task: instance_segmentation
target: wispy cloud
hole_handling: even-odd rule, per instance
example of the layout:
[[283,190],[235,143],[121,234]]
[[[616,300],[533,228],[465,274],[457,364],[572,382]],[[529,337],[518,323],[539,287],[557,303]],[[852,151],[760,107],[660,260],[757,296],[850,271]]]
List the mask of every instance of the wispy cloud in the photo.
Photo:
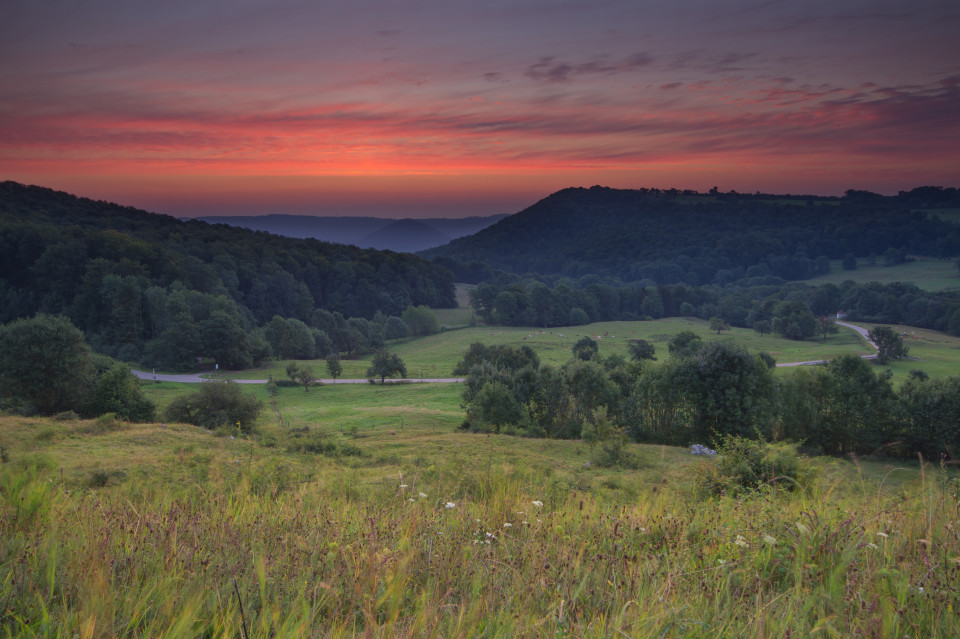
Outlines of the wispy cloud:
[[552,56],[543,57],[537,62],[527,67],[525,74],[528,78],[538,81],[557,82],[567,82],[578,76],[595,75],[607,76],[630,71],[646,67],[653,63],[654,59],[650,54],[641,52],[633,54],[621,59],[611,59],[609,55],[599,56],[586,62],[572,63],[561,61]]

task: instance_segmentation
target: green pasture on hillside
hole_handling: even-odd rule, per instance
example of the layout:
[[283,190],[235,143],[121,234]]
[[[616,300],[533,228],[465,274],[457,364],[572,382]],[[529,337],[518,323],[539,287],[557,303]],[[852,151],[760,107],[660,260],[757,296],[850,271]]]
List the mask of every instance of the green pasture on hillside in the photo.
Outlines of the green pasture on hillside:
[[879,256],[873,266],[869,266],[864,258],[858,259],[858,268],[850,271],[843,270],[841,260],[831,260],[831,270],[828,274],[809,279],[803,282],[815,286],[828,283],[839,284],[848,280],[859,283],[876,282],[887,284],[898,282],[912,283],[922,290],[933,291],[960,290],[960,272],[955,259],[948,260],[918,257],[915,261],[892,266],[883,266],[883,256]]

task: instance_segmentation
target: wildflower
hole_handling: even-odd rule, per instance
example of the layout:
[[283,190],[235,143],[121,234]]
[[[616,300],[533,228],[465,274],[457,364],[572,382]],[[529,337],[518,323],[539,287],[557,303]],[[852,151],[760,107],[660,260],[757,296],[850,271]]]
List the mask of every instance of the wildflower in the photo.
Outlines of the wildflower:
[[407,484],[400,484],[399,487],[399,489],[403,490],[409,487]]
[[512,524],[508,522],[505,522],[503,526],[504,528],[508,528],[512,527]]
[[423,499],[427,498],[427,494],[419,491],[418,496],[421,499]]
[[749,543],[745,540],[745,538],[738,534],[734,543],[737,545],[745,548],[749,547]]
[[876,550],[880,547],[879,546],[873,543],[867,543],[866,546],[874,550]]
[[456,507],[456,504],[452,502],[446,502],[445,504],[445,508],[448,509],[452,509]]
[[877,532],[876,535],[884,539],[888,538],[889,535],[887,533],[881,532]]
[[416,502],[416,500],[412,498],[408,498],[408,500],[406,501],[414,503]]
[[764,534],[763,539],[764,543],[769,544],[767,545],[773,546],[777,545],[777,540],[773,536],[768,534]]
[[532,505],[538,508],[543,507],[543,502],[538,500],[534,500],[532,503]]

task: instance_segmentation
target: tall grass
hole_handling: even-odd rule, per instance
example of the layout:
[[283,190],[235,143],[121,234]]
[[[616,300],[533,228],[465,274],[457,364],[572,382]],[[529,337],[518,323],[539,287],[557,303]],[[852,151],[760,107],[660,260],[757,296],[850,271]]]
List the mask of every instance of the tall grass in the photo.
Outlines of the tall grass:
[[698,497],[686,465],[712,462],[663,456],[665,449],[635,447],[647,468],[597,481],[590,469],[551,473],[547,464],[507,462],[487,441],[535,455],[537,442],[490,436],[461,435],[459,440],[475,450],[475,463],[453,462],[428,449],[421,464],[405,465],[393,474],[365,475],[336,461],[332,472],[285,478],[274,472],[278,464],[308,462],[310,458],[257,448],[244,460],[207,459],[208,473],[192,482],[125,481],[94,490],[62,479],[54,468],[13,461],[0,467],[0,627],[6,636],[161,637],[374,636],[378,637],[703,636],[957,636],[960,632],[960,549],[957,494],[944,469],[860,470],[846,463],[814,462],[819,478],[805,491],[766,491],[738,499]]

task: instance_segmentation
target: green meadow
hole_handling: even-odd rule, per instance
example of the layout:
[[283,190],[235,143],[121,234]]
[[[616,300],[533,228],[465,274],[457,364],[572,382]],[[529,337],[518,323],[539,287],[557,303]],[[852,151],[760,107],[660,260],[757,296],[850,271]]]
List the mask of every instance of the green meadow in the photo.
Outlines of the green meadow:
[[876,282],[887,284],[898,282],[909,282],[926,291],[943,291],[960,289],[960,270],[958,270],[956,260],[947,260],[919,257],[915,261],[892,266],[883,266],[883,257],[877,257],[875,265],[869,265],[863,257],[858,260],[858,268],[851,271],[843,270],[841,260],[831,260],[831,270],[828,274],[809,279],[803,282],[815,286],[828,283],[839,284],[848,280],[859,283]]
[[[731,328],[719,334],[710,330],[706,321],[687,318],[671,318],[651,321],[606,322],[574,327],[543,329],[532,327],[488,327],[478,326],[446,331],[423,338],[403,340],[388,344],[389,350],[398,354],[404,361],[410,378],[438,378],[451,376],[454,368],[471,343],[480,342],[489,345],[529,346],[537,353],[543,363],[559,365],[570,359],[572,346],[583,336],[590,336],[598,342],[601,356],[617,355],[628,357],[627,344],[629,339],[638,338],[653,342],[659,359],[668,356],[667,344],[671,338],[681,331],[691,331],[701,336],[705,341],[734,340],[752,352],[768,351],[781,363],[826,359],[848,353],[869,354],[869,349],[852,331],[845,329],[824,339],[816,338],[804,341],[787,340],[772,334],[760,335],[751,329]],[[286,378],[286,362],[275,362],[271,366],[226,374],[227,378],[248,379]],[[344,378],[364,378],[370,363],[370,354],[341,361]],[[311,366],[318,377],[327,378],[325,360],[303,362]]]

